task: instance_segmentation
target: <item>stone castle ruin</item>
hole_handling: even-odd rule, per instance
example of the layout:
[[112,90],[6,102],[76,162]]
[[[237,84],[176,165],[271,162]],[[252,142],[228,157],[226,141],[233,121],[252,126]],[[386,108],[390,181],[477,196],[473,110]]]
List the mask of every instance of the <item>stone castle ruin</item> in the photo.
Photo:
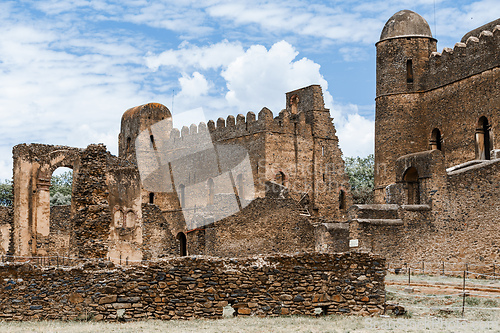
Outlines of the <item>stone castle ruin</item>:
[[[356,313],[368,315],[382,312],[384,301],[385,256],[388,262],[442,261],[493,263],[500,259],[500,237],[498,199],[500,195],[500,144],[496,135],[500,121],[500,19],[467,33],[455,47],[438,52],[428,24],[420,15],[404,9],[388,19],[377,46],[377,79],[375,133],[375,204],[365,205],[353,204],[334,126],[324,103],[320,86],[314,85],[286,93],[286,107],[276,116],[268,109],[179,129],[173,128],[169,108],[153,102],[127,110],[122,116],[118,156],[111,155],[102,144],[93,144],[84,149],[40,144],[20,144],[13,148],[14,207],[0,209],[0,251],[3,258],[67,257],[87,259],[87,265],[73,272],[12,264],[0,269],[0,276],[9,285],[1,290],[0,318],[21,320],[39,318],[47,302],[63,306],[51,309],[47,317],[71,319],[83,311],[105,320],[152,318],[169,319],[202,317],[218,319],[229,304],[241,315],[314,314],[319,307],[325,313]],[[73,169],[71,206],[50,207],[49,190],[52,174],[59,166]],[[67,280],[69,275],[80,277],[69,285],[46,284],[40,275],[56,281]],[[42,301],[34,294],[50,290],[50,301]],[[143,264],[115,269],[113,264]]]
[[[351,204],[346,176],[335,130],[319,86],[313,85],[286,94],[286,107],[276,118],[266,107],[256,114],[232,116],[176,130],[172,126],[170,111],[164,105],[151,103],[127,110],[122,117],[118,157],[111,155],[103,145],[91,145],[85,149],[37,144],[22,144],[14,147],[14,202],[12,222],[2,229],[3,252],[19,256],[65,256],[109,259],[116,263],[131,263],[173,255],[235,256],[303,251],[347,250],[347,209]],[[71,207],[49,207],[51,174],[60,166],[74,169]]]
[[440,53],[436,52],[436,42],[426,21],[418,14],[405,10],[397,13],[387,22],[377,43],[377,81],[375,147],[375,205],[357,205],[351,210],[350,237],[358,240],[361,248],[384,254],[392,261],[402,260],[411,262],[430,261],[475,262],[491,263],[500,260],[500,216],[498,206],[500,194],[500,144],[498,135],[500,120],[500,19],[468,32],[452,49],[446,48]]

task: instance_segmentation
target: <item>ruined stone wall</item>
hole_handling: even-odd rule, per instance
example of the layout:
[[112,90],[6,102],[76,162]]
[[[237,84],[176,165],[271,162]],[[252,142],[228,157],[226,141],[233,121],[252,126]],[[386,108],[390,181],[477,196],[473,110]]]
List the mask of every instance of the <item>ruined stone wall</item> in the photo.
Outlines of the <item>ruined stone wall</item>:
[[77,174],[74,177],[74,181],[72,197],[72,203],[75,207],[74,224],[74,230],[71,239],[71,246],[76,256],[87,258],[106,258],[108,253],[108,242],[112,213],[108,199],[108,187],[106,183],[106,171],[108,154],[104,145],[90,145],[81,155],[81,164]]
[[500,209],[497,204],[500,196],[500,160],[494,160],[482,166],[471,167],[467,170],[457,171],[448,176],[448,189],[450,197],[450,206],[447,210],[454,212],[452,224],[447,221],[446,211],[443,210],[442,225],[447,226],[446,232],[449,232],[446,241],[454,245],[453,248],[448,248],[448,253],[462,260],[470,260],[471,262],[496,261],[500,260],[500,230],[499,226],[500,220]]
[[[301,215],[301,208],[291,199],[258,198],[253,201],[242,211],[205,227],[205,251],[199,254],[227,257],[261,254],[287,253],[299,251],[313,251],[315,247],[314,228],[307,217]],[[188,241],[188,254],[197,254],[192,252]]]
[[[308,192],[311,199],[311,207],[316,215],[327,215],[334,219],[345,219],[345,211],[340,212],[339,205],[340,190],[347,199],[346,207],[350,202],[349,188],[335,130],[329,111],[325,109],[321,87],[316,84],[287,93],[287,108],[274,117],[271,110],[264,108],[256,115],[250,111],[246,115],[230,116],[178,129],[171,128],[170,116],[164,119],[165,113],[160,105],[146,105],[130,109],[123,115],[122,122],[120,156],[137,153],[137,162],[140,169],[143,183],[142,201],[157,204],[166,214],[173,215],[171,220],[179,218],[172,233],[182,232],[198,227],[192,222],[197,219],[196,214],[211,203],[208,181],[215,180],[216,194],[233,194],[238,197],[234,200],[233,213],[244,207],[241,202],[265,195],[265,181],[276,180],[278,173],[283,173],[284,179],[280,181],[297,192]],[[124,137],[131,137],[136,151],[123,148]],[[245,172],[244,160],[247,153],[251,170]],[[183,219],[175,213],[182,209],[184,213]],[[289,105],[292,96],[298,105]],[[244,176],[245,180],[240,182],[239,175]],[[214,211],[221,211],[218,206]]]
[[81,149],[63,146],[57,146],[38,144],[21,144],[13,147],[13,186],[14,200],[13,204],[14,214],[14,228],[13,247],[15,255],[46,255],[51,249],[36,243],[39,238],[43,244],[50,235],[50,195],[49,191],[52,174],[58,167],[68,167],[73,169],[74,174],[78,172]]
[[137,168],[129,163],[120,163],[121,161],[114,157],[109,157],[107,164],[106,182],[108,186],[108,196],[109,207],[112,211],[112,222],[108,231],[109,235],[108,251],[107,258],[124,258],[128,261],[138,261],[142,260],[143,232],[142,207],[141,198],[141,186],[139,174]]
[[292,256],[263,256],[252,258],[224,259],[186,257],[151,263],[147,265],[128,268],[108,266],[104,264],[86,264],[83,268],[69,269],[42,269],[28,265],[4,265],[0,267],[0,280],[3,284],[0,293],[0,316],[1,320],[70,319],[119,320],[222,318],[223,308],[229,304],[235,309],[237,315],[275,316],[280,315],[314,315],[317,307],[327,313],[372,315],[383,312],[385,300],[385,262],[383,258],[369,254],[354,253],[330,254],[306,253]]
[[[350,225],[350,237],[359,241],[363,249],[368,249],[386,257],[388,262],[395,263],[405,262],[418,263],[424,261],[429,264],[443,262],[484,264],[483,273],[491,273],[491,263],[500,261],[500,230],[498,226],[500,221],[497,203],[500,192],[500,160],[485,161],[480,164],[445,173],[443,160],[438,151],[410,155],[404,158],[407,163],[411,163],[412,156],[426,154],[428,159],[420,161],[423,167],[429,168],[430,177],[422,179],[421,194],[424,205],[397,205],[397,209],[383,209],[382,205],[378,206],[378,215],[368,211],[358,212],[357,217]],[[401,162],[396,169],[403,169],[405,163]],[[394,222],[392,225],[382,219]]]
[[70,240],[73,229],[73,222],[71,218],[71,205],[66,205],[62,206],[50,206],[50,234],[46,237],[38,236],[38,246],[42,247],[47,250],[47,255],[52,256],[67,256],[71,253],[70,246]]
[[12,253],[13,247],[12,239],[13,227],[14,222],[13,221],[13,211],[12,207],[8,207],[0,206],[0,254]]
[[171,255],[179,255],[179,242],[171,232],[167,221],[164,217],[159,207],[153,204],[142,204],[143,229],[142,234],[143,242],[142,246],[143,258],[145,260],[153,260]]

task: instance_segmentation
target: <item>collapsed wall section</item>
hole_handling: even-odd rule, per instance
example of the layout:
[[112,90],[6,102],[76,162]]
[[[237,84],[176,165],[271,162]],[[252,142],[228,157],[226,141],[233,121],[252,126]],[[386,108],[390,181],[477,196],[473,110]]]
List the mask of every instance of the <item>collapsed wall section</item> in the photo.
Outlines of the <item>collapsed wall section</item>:
[[385,259],[366,253],[348,253],[330,254],[305,253],[292,256],[264,256],[233,259],[219,259],[203,257],[185,257],[151,263],[147,266],[137,266],[132,268],[108,267],[104,264],[88,264],[81,268],[69,269],[41,269],[31,265],[0,265],[0,280],[4,284],[0,290],[0,319],[7,320],[56,319],[60,320],[87,319],[114,321],[120,320],[222,318],[223,308],[229,305],[240,315],[276,316],[281,315],[316,315],[319,307],[326,314],[350,314],[373,315],[383,311],[385,300]]

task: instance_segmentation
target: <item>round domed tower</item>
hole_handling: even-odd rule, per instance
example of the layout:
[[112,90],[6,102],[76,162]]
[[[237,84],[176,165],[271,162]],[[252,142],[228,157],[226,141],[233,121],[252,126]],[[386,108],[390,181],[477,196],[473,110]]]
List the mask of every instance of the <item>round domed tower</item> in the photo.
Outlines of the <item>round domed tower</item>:
[[393,15],[387,22],[384,27],[381,34],[380,39],[376,44],[377,50],[377,96],[396,93],[409,92],[419,90],[424,83],[421,79],[427,67],[430,54],[436,50],[436,41],[432,36],[430,28],[426,20],[418,14],[409,10],[402,10]]
[[419,112],[419,99],[416,93],[425,89],[429,58],[432,52],[436,51],[436,41],[432,36],[430,28],[426,20],[416,13],[408,10],[403,10],[393,15],[384,26],[379,40],[376,44],[377,50],[377,66],[375,138],[375,203],[385,203],[385,187],[396,182],[394,166],[397,158],[404,155],[428,149],[420,143],[426,140],[419,140],[425,124]]
[[[127,110],[123,115],[121,121],[121,128],[119,136],[119,156],[127,159],[133,162],[136,162],[135,153],[135,141],[140,132],[146,130],[150,130],[151,126],[156,123],[163,120],[172,118],[170,111],[166,106],[158,103],[149,103],[144,105],[138,106]],[[167,130],[172,130],[171,121],[169,126],[164,127]]]

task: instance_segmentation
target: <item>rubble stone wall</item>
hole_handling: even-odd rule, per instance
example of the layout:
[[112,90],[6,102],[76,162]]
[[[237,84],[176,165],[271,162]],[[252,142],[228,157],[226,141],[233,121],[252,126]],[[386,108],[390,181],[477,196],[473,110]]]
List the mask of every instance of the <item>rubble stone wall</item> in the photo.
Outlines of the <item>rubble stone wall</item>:
[[385,302],[385,262],[383,258],[371,254],[353,253],[325,254],[304,253],[291,256],[264,256],[233,259],[222,259],[203,257],[188,257],[171,259],[133,267],[116,267],[111,264],[87,264],[80,268],[68,269],[49,268],[44,269],[28,264],[8,264],[0,266],[0,280],[3,284],[0,290],[0,319],[7,320],[56,319],[60,320],[87,319],[115,321],[120,320],[222,318],[224,306],[231,305],[237,315],[275,316],[280,315],[314,315],[320,308],[327,314],[339,313],[368,315],[380,313]]

